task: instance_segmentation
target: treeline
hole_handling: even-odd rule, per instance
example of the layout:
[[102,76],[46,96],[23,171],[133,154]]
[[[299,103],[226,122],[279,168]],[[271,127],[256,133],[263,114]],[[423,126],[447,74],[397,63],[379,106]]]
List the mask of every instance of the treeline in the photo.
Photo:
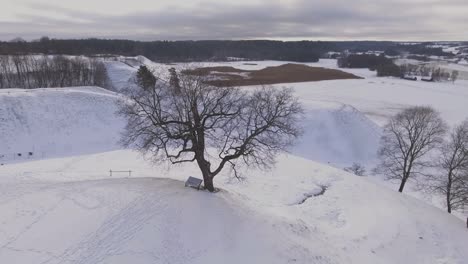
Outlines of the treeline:
[[426,56],[416,55],[411,55],[407,56],[407,59],[410,59],[419,61],[426,62],[430,61],[430,58]]
[[85,39],[81,40],[63,40],[43,38],[39,41],[33,42],[0,42],[0,54],[55,54],[78,55],[85,55],[89,56],[110,54],[128,56],[133,56],[142,55],[154,61],[167,62],[175,62],[221,60],[226,60],[231,57],[252,60],[272,60],[306,62],[314,62],[318,61],[320,56],[330,50],[336,49],[332,42],[317,42],[307,41],[293,42],[271,41],[162,41],[147,42],[124,40]]
[[44,37],[38,41],[28,42],[21,40],[16,40],[12,42],[0,42],[0,54],[10,55],[15,54],[49,54],[82,55],[92,56],[109,54],[114,55],[133,56],[142,55],[154,61],[167,62],[210,61],[225,61],[232,57],[250,60],[272,60],[306,62],[314,62],[321,58],[325,58],[328,52],[342,52],[346,51],[353,53],[372,51],[381,51],[388,55],[395,56],[405,53],[425,55],[452,56],[453,54],[443,52],[442,48],[435,48],[431,46],[435,43],[422,43],[404,44],[386,41],[345,41],[341,42],[323,41],[304,41],[290,42],[263,40],[250,40],[230,41],[216,40],[194,41],[152,41],[148,42],[127,40],[87,39],[51,39]]
[[340,57],[337,61],[338,67],[343,68],[367,68],[373,71],[377,71],[377,76],[381,77],[385,76],[402,77],[404,74],[400,68],[400,67],[394,64],[393,60],[388,58],[383,54],[378,56],[373,54],[353,54],[349,55],[344,55]]
[[[429,56],[435,56],[452,57],[455,55],[449,52],[445,52],[442,47],[434,47],[438,44],[433,42],[411,43],[404,43],[385,41],[353,41],[349,42],[334,42],[337,48],[337,51],[347,51],[355,53],[373,51],[379,51],[383,52],[386,56],[398,56],[404,54],[411,54]],[[461,45],[459,43],[454,45]]]
[[[411,43],[403,43],[387,41],[346,41],[344,42],[333,42],[336,48],[335,52],[336,51],[348,51],[352,53],[364,53],[370,51],[379,51],[383,52],[386,56],[399,56],[403,54],[412,54],[424,56],[435,56],[452,57],[455,55],[449,52],[445,52],[442,47],[434,47],[438,44],[433,42]],[[458,43],[454,45],[461,45]]]
[[421,76],[427,81],[443,82],[444,81],[451,81],[455,82],[460,72],[456,71],[449,72],[443,69],[425,66],[408,64],[398,65],[395,64],[392,59],[388,58],[383,54],[378,56],[373,54],[352,54],[350,55],[342,55],[337,61],[338,66],[341,68],[367,68],[373,71],[376,71],[378,77],[382,77],[389,76],[394,77],[407,78],[416,80],[415,76]]
[[96,86],[111,89],[112,87],[108,77],[105,65],[100,61],[93,59],[77,57],[73,58],[62,56],[47,56],[11,55],[6,56],[0,56],[0,88],[23,88],[27,89],[36,88],[61,87],[88,86]]
[[453,57],[455,55],[452,53],[443,51],[443,47],[432,47],[433,43],[420,43],[416,44],[405,44],[407,45],[401,44],[395,45],[394,47],[390,47],[385,50],[385,54],[389,56],[398,56],[404,53],[405,53],[430,56]]
[[399,77],[410,80],[417,80],[416,76],[420,76],[422,81],[441,82],[445,82],[450,81],[454,82],[458,79],[459,73],[457,70],[448,71],[439,67],[432,67],[424,65],[404,64],[398,66],[393,63],[390,65],[386,65],[383,67],[377,69],[377,76],[390,76]]
[[385,57],[385,55],[381,55],[379,56],[371,54],[352,54],[338,58],[337,63],[340,68],[368,68],[372,70],[376,70],[378,66],[392,63],[391,59]]

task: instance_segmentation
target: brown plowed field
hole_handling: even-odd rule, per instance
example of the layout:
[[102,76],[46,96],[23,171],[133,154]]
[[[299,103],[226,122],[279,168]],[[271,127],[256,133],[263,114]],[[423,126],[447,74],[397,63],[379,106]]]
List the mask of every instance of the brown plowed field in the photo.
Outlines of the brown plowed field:
[[204,76],[209,76],[211,80],[207,81],[209,83],[215,86],[239,86],[264,85],[286,83],[306,82],[343,79],[361,79],[360,77],[339,70],[316,67],[312,67],[301,64],[284,64],[284,65],[273,67],[269,67],[259,70],[244,70],[226,66],[218,67],[205,67],[186,71],[183,73]]

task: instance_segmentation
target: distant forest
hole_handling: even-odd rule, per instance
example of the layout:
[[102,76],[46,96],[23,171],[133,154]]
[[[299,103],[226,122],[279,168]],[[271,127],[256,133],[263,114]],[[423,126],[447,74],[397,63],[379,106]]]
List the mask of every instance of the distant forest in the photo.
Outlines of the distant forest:
[[328,52],[341,52],[346,51],[353,52],[384,51],[386,55],[394,56],[403,53],[408,53],[421,55],[454,56],[450,53],[446,53],[440,48],[429,47],[433,43],[422,43],[410,45],[384,41],[347,41],[343,42],[309,41],[288,42],[263,40],[223,41],[155,41],[147,42],[127,40],[83,39],[71,39],[67,40],[43,38],[37,41],[27,42],[20,39],[8,42],[0,42],[0,54],[6,55],[21,54],[51,54],[96,56],[101,55],[114,55],[133,56],[142,55],[152,60],[164,62],[209,61],[224,61],[230,58],[241,58],[249,60],[272,60],[306,62],[314,62],[326,56]]

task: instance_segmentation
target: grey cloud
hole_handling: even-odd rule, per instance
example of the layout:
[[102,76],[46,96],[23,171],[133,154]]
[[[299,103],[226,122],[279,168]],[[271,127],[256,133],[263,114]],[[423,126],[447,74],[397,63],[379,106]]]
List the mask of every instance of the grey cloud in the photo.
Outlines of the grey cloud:
[[[158,39],[230,39],[253,38],[311,38],[412,40],[467,40],[465,16],[458,15],[460,10],[468,11],[468,3],[460,0],[445,0],[381,1],[359,0],[352,1],[334,0],[323,1],[313,0],[299,0],[288,6],[275,2],[253,5],[228,4],[222,2],[201,4],[194,9],[182,8],[168,8],[158,11],[133,13],[117,16],[71,10],[66,8],[47,5],[34,5],[37,15],[17,15],[24,22],[7,24],[0,22],[0,37],[11,37],[14,32],[24,37],[37,37],[43,35],[49,35],[53,37],[96,37],[141,39],[145,40]],[[43,10],[51,10],[71,18],[76,18],[83,22],[48,17],[41,14]],[[441,8],[452,10],[454,15],[440,13]]]

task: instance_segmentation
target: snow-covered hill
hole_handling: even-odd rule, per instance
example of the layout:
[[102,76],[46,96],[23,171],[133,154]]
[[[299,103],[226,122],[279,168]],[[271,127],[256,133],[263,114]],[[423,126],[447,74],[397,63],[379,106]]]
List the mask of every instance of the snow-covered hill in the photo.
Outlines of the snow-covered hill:
[[349,105],[323,101],[304,100],[307,106],[304,120],[302,122],[304,133],[298,143],[292,148],[291,153],[295,155],[341,168],[349,166],[354,163],[358,163],[366,166],[374,163],[381,134],[381,129],[365,115]]
[[[3,185],[0,208],[3,210],[0,216],[2,227],[9,226],[0,235],[0,259],[2,263],[55,263],[59,264],[76,263],[245,263],[281,263],[283,246],[273,240],[276,236],[274,228],[264,224],[264,219],[237,204],[233,204],[227,195],[213,195],[187,190],[180,182],[164,179],[143,179],[110,179],[90,181],[68,182],[57,184],[43,182],[17,186],[13,185]],[[13,187],[21,192],[5,196],[4,191],[10,192]]]
[[[171,181],[166,179],[185,180],[187,176],[200,174],[194,164],[176,167],[154,166],[128,150],[8,165],[2,167],[0,206],[0,220],[2,227],[0,234],[0,259],[6,263],[252,263],[373,263],[433,263],[464,264],[468,256],[468,232],[464,222],[438,209],[406,195],[395,192],[367,180],[330,167],[291,155],[281,156],[275,169],[266,172],[255,170],[243,171],[247,181],[240,182],[224,174],[215,180],[222,191],[216,195],[183,188],[183,181]],[[109,175],[108,170],[132,170],[132,176],[117,174]]]
[[113,87],[117,91],[121,91],[126,89],[134,83],[134,78],[138,67],[134,67],[130,65],[120,61],[104,61],[107,71]]
[[[424,104],[434,106],[451,125],[460,121],[468,114],[468,90],[463,81],[453,84],[422,83],[386,78],[374,78],[369,71],[355,70],[368,79],[291,84],[304,105],[306,113],[303,123],[305,132],[298,145],[292,148],[289,154],[278,156],[278,165],[269,172],[244,168],[245,181],[239,182],[226,171],[214,180],[221,193],[211,194],[184,188],[183,181],[189,176],[200,176],[195,164],[173,167],[165,164],[157,165],[150,163],[131,150],[122,150],[117,143],[124,122],[115,113],[118,94],[94,87],[23,90],[12,89],[0,90],[0,154],[5,153],[0,168],[0,263],[261,263],[410,263],[465,264],[467,257],[468,231],[464,222],[440,209],[404,194],[400,194],[365,177],[358,177],[337,169],[355,162],[371,166],[375,158],[381,126],[393,113],[406,106]],[[110,62],[107,66],[113,82],[123,88],[136,69],[122,62]],[[153,68],[159,65],[136,57],[135,64],[144,63]],[[240,61],[238,67],[262,67],[261,61],[256,65],[245,65]],[[131,178],[126,172],[109,175],[109,171],[131,171]],[[330,61],[322,61],[323,66],[334,67]]]
[[77,88],[40,89],[29,90],[17,89],[6,89],[0,90],[0,162],[17,161],[30,159],[57,157],[90,153],[94,153],[118,149],[119,133],[123,125],[123,120],[115,115],[118,95],[98,87],[79,87]]
[[[103,89],[95,87],[83,87],[81,88],[37,89],[32,90],[8,89],[0,91],[0,118],[3,124],[0,128],[0,135],[3,139],[0,143],[0,159],[1,163],[16,161],[24,161],[30,159],[40,159],[85,154],[120,149],[118,142],[124,122],[116,113],[117,109],[116,102],[118,95]],[[308,101],[307,110],[303,124],[305,132],[299,144],[290,150],[296,155],[340,167],[348,166],[355,162],[367,164],[375,158],[375,153],[379,138],[379,128],[371,121],[361,113],[348,105],[319,101]],[[31,157],[28,152],[33,152]]]

